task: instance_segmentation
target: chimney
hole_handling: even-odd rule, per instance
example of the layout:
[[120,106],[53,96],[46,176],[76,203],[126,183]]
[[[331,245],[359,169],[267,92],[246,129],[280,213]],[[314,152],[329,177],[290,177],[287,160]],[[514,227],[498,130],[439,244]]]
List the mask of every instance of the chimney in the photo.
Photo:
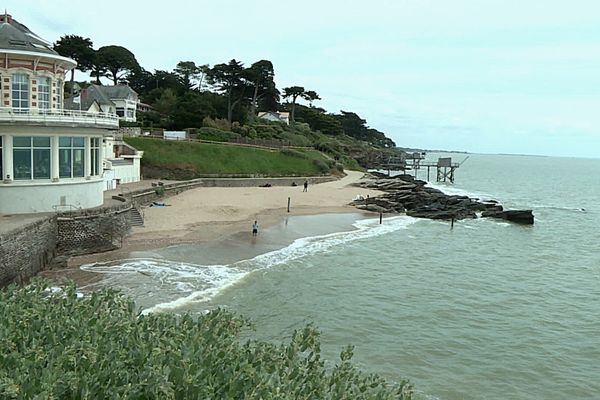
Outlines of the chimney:
[[4,23],[12,24],[12,16],[8,14],[7,13],[6,9],[5,8],[5,13],[4,15],[0,17],[0,20]]

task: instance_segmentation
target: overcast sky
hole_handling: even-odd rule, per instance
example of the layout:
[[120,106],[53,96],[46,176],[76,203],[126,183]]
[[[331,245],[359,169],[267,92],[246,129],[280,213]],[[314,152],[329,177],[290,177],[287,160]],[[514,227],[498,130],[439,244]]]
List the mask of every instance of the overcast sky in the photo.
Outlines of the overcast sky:
[[268,0],[160,1],[149,0],[142,2],[105,0],[100,2],[9,0],[4,5],[12,16],[43,38],[53,42],[66,33],[92,38],[95,48],[107,45],[121,45],[132,51],[145,70],[172,70],[180,60],[213,65],[235,58],[248,65],[261,59],[272,60],[278,88],[294,85],[317,91],[324,100],[315,103],[331,112],[354,111],[401,146],[489,153],[507,153],[599,157],[600,147],[600,0],[336,0],[272,1]]

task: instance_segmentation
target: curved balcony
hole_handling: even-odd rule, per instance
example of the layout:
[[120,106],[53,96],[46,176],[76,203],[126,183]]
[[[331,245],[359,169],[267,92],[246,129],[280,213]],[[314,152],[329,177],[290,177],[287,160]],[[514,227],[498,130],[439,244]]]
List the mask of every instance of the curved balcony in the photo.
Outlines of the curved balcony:
[[54,110],[42,111],[24,108],[0,107],[0,124],[7,124],[5,123],[15,124],[53,126],[93,127],[104,128],[119,128],[119,118],[116,114],[73,110]]

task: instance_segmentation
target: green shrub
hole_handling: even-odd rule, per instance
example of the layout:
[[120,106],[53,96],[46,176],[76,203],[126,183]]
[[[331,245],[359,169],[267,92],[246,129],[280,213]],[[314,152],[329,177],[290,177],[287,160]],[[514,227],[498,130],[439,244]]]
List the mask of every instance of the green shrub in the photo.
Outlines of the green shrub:
[[219,309],[197,318],[187,315],[159,314],[141,315],[136,311],[133,301],[114,291],[102,290],[80,299],[71,284],[62,293],[47,292],[48,282],[36,281],[27,287],[12,286],[0,292],[0,399],[272,399],[411,399],[413,390],[406,380],[392,386],[378,376],[361,372],[352,363],[352,347],[345,348],[334,368],[326,369],[320,354],[319,332],[312,325],[294,333],[289,343],[277,345],[252,339],[242,342],[239,335],[250,326],[248,321]]
[[198,130],[198,139],[226,142],[241,137],[239,134],[233,132],[207,127],[203,127]]
[[217,129],[225,131],[229,131],[230,130],[229,123],[226,119],[218,119],[220,118],[213,119],[209,117],[205,117],[202,122],[203,127],[205,127]]
[[291,145],[295,146],[310,147],[312,146],[312,141],[308,138],[300,134],[297,134],[289,132],[285,132],[280,136],[283,141],[291,143]]
[[317,159],[316,158],[313,162],[321,174],[326,174],[330,172],[330,168],[325,161]]
[[280,149],[281,154],[287,155],[288,156],[295,157],[303,159],[307,159],[309,158],[308,155],[300,151],[293,149],[285,148],[281,150]]

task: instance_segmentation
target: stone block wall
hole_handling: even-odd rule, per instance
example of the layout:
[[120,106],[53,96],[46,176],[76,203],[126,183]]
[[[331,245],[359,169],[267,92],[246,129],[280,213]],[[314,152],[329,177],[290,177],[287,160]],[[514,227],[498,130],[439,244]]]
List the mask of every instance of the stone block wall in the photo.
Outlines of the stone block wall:
[[94,213],[87,209],[82,215],[61,216],[57,218],[57,253],[63,255],[69,255],[86,254],[111,250],[120,247],[123,238],[131,228],[129,213],[131,206],[128,202],[118,206],[96,209]]
[[14,230],[6,234],[0,236],[0,287],[7,285],[13,282],[21,283],[33,276],[46,267],[56,255],[57,235],[57,219],[54,217],[49,217]]

